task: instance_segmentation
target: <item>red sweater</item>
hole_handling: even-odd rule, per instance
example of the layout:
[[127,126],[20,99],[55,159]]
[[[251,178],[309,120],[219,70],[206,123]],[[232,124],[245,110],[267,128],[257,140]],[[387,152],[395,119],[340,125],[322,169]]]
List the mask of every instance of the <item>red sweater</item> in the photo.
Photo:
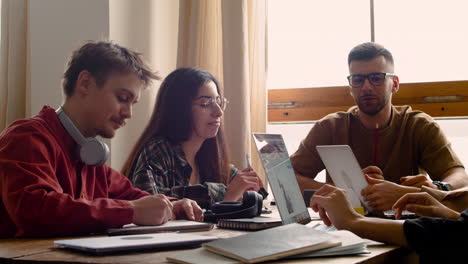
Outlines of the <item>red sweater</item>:
[[[0,238],[17,237],[33,237],[56,236],[101,232],[108,228],[118,227],[133,222],[133,210],[128,200],[134,200],[149,194],[132,187],[130,181],[124,176],[106,165],[97,167],[84,164],[80,160],[77,145],[61,124],[54,109],[44,106],[40,113],[35,117],[16,121],[3,131],[0,136]],[[76,174],[81,167],[81,176]]]

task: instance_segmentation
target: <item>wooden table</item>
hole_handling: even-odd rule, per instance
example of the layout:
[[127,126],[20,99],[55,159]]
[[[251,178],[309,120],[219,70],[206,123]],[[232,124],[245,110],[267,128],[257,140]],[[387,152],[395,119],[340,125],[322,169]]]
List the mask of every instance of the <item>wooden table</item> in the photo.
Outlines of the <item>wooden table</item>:
[[[27,263],[31,262],[38,263],[96,263],[100,264],[109,263],[128,263],[132,264],[145,263],[166,263],[166,255],[173,254],[178,250],[164,251],[159,251],[127,252],[110,255],[99,256],[56,248],[52,242],[58,238],[48,238],[46,239],[6,239],[0,240],[0,263]],[[331,263],[335,264],[348,263],[364,263],[368,264],[379,263],[417,263],[418,259],[415,253],[411,250],[399,247],[386,245],[380,246],[372,246],[368,247],[371,253],[366,255],[326,258],[319,258],[281,261],[267,262],[270,263]],[[197,232],[193,234],[202,234],[224,238],[235,236],[246,232],[242,231],[220,229],[215,228],[214,230],[205,232]]]

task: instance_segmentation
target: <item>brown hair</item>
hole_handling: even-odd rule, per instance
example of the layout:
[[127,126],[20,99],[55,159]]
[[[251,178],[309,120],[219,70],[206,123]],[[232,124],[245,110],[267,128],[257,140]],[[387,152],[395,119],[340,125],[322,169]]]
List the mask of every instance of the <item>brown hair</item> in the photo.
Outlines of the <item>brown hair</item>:
[[89,71],[96,80],[98,86],[102,86],[107,80],[108,76],[112,73],[135,73],[143,82],[146,87],[151,84],[151,80],[159,80],[160,78],[157,73],[152,71],[148,65],[141,59],[141,54],[133,51],[111,42],[106,41],[90,42],[84,44],[80,49],[74,51],[67,65],[63,78],[62,87],[67,98],[73,94],[77,79],[80,73],[84,70]]
[[[167,76],[162,83],[158,93],[154,109],[150,121],[131,152],[122,169],[122,173],[129,177],[135,162],[143,148],[152,138],[158,137],[162,137],[168,140],[174,144],[178,144],[189,139],[194,125],[192,113],[192,103],[198,93],[199,88],[209,81],[213,81],[216,85],[218,93],[221,95],[221,91],[218,82],[214,76],[208,72],[194,68],[181,68],[174,71]],[[222,124],[215,138],[206,139],[197,153],[195,159],[199,169],[201,183],[206,181],[224,183],[228,182],[230,163],[224,136],[223,126]]]

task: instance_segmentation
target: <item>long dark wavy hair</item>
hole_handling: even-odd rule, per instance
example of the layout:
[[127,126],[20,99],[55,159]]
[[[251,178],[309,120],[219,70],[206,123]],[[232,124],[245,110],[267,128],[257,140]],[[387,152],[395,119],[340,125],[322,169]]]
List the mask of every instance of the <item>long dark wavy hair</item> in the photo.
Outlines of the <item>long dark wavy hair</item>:
[[[158,93],[154,109],[150,120],[131,152],[122,169],[122,173],[128,177],[140,153],[144,147],[152,138],[159,137],[165,138],[174,144],[179,144],[189,139],[193,130],[194,124],[192,110],[193,101],[196,97],[200,88],[207,82],[212,81],[216,84],[218,94],[222,96],[221,90],[218,82],[214,76],[208,72],[195,68],[179,68],[168,75],[162,83]],[[228,152],[224,134],[224,126],[223,121],[216,136],[205,140],[195,157],[195,161],[199,170],[200,182],[216,182],[225,184],[228,182],[230,165]]]

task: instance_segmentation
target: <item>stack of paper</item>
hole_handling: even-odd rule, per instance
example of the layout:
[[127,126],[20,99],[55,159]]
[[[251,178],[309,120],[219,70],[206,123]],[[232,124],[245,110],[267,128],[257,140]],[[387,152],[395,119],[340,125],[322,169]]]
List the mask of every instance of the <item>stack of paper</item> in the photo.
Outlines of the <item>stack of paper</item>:
[[295,255],[288,257],[292,259],[301,258],[321,257],[330,256],[334,256],[351,255],[371,253],[367,249],[366,241],[353,233],[345,230],[336,231],[329,233],[336,237],[342,244],[339,246],[333,247],[311,252]]
[[298,224],[290,224],[240,236],[227,239],[222,239],[203,244],[203,248],[181,252],[168,256],[167,260],[174,263],[191,264],[202,264],[218,263],[222,264],[253,263],[277,259],[308,258],[328,256],[336,256],[369,253],[364,240],[348,231],[338,231],[327,233],[305,226]]

